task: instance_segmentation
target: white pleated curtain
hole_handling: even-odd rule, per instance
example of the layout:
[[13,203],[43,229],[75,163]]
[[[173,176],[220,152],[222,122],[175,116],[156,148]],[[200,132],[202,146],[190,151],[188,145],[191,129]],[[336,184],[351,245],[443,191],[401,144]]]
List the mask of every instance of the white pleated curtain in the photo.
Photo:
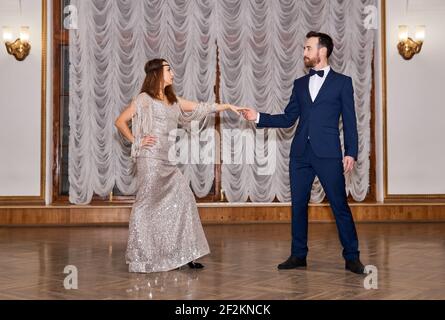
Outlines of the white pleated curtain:
[[[221,65],[221,100],[241,105],[255,106],[257,110],[274,114],[282,113],[289,100],[294,80],[304,75],[303,47],[306,33],[311,30],[325,32],[332,36],[336,47],[329,61],[334,70],[351,76],[354,80],[355,97],[359,136],[359,159],[353,174],[347,177],[347,190],[357,202],[364,200],[368,191],[370,160],[370,109],[372,78],[372,64],[375,32],[364,27],[365,15],[365,6],[376,5],[376,1],[352,0],[316,0],[296,1],[292,0],[258,1],[221,0],[217,2],[219,60]],[[274,130],[275,137],[271,137],[276,146],[276,161],[274,175],[260,175],[258,168],[267,165],[267,152],[256,153],[254,164],[239,164],[234,160],[241,149],[243,154],[251,145],[242,141],[248,134],[225,134],[222,139],[232,139],[232,143],[239,146],[237,151],[233,150],[232,164],[222,165],[222,187],[229,202],[243,202],[249,199],[254,202],[271,202],[276,198],[281,202],[291,201],[288,168],[290,146],[296,126],[290,129],[266,129],[265,137]],[[222,123],[224,129],[242,128],[253,129],[255,125],[232,117],[226,117]],[[317,178],[313,186],[311,202],[322,202],[325,195],[320,183]],[[256,131],[258,135],[264,129]]]
[[[123,193],[132,194],[136,189],[133,169],[128,146],[114,128],[114,121],[120,112],[139,91],[144,77],[143,66],[147,60],[157,57],[164,57],[170,62],[175,73],[175,88],[178,94],[186,98],[201,101],[213,101],[216,75],[216,41],[219,48],[219,61],[221,69],[221,100],[232,104],[253,106],[260,111],[281,114],[288,101],[294,79],[304,75],[302,52],[306,32],[319,29],[333,36],[336,48],[330,61],[334,69],[351,76],[354,80],[355,97],[360,141],[358,166],[347,180],[347,189],[357,201],[363,200],[368,190],[369,178],[371,68],[374,45],[374,32],[364,29],[363,22],[365,17],[364,8],[368,5],[375,5],[376,0],[265,0],[261,1],[245,0],[167,0],[159,1],[137,0],[71,0],[78,10],[78,30],[70,30],[70,126],[69,159],[70,201],[76,204],[90,203],[94,193],[106,197],[116,184]],[[223,142],[233,139],[230,152],[235,160],[245,148],[242,141],[246,134],[224,133],[229,129],[250,129],[258,135],[271,138],[276,145],[277,154],[275,172],[271,175],[260,174],[269,153],[257,152],[253,157],[253,164],[228,164],[222,166],[222,186],[229,202],[243,202],[250,198],[253,202],[270,202],[276,197],[281,202],[290,201],[288,169],[288,155],[294,129],[255,130],[253,125],[225,112],[222,116]],[[201,197],[209,194],[214,178],[214,165],[185,165],[181,167],[196,194]],[[325,195],[317,180],[313,188],[312,201],[321,202]],[[200,127],[214,128],[214,117],[209,117]]]
[[[216,55],[215,32],[212,28],[214,19],[214,1],[156,1],[134,0],[72,0],[71,4],[78,8],[78,29],[70,31],[70,125],[69,160],[70,202],[77,204],[89,203],[94,195],[107,196],[116,185],[123,194],[135,194],[137,186],[128,146],[123,138],[119,135],[114,127],[114,121],[126,105],[139,93],[145,76],[144,65],[150,59],[162,57],[169,61],[175,74],[175,87],[177,95],[198,101],[214,101],[214,86],[216,75]],[[180,167],[196,193],[200,197],[208,194],[213,184],[214,172],[214,165],[185,165]],[[200,127],[209,128],[214,127],[214,116],[209,116]]]

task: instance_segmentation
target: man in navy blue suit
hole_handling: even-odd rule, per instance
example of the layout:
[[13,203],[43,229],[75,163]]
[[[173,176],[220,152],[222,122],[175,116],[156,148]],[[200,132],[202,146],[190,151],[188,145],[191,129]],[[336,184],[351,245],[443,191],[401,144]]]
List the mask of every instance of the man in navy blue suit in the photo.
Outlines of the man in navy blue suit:
[[[341,243],[343,247],[343,255],[346,269],[358,274],[364,274],[364,267],[359,258],[359,246],[354,222],[347,200],[344,174],[352,171],[357,160],[358,150],[358,139],[352,79],[331,69],[328,60],[334,47],[332,38],[326,34],[315,32],[307,33],[304,51],[304,64],[310,71],[307,75],[295,80],[291,98],[283,114],[274,115],[259,113],[252,109],[244,109],[243,116],[250,121],[256,121],[258,128],[290,128],[300,119],[291,147],[289,164],[292,204],[292,238],[291,255],[283,264],[278,265],[278,269],[291,269],[307,266],[306,259],[308,251],[307,243],[308,225],[308,206],[314,177],[318,176],[329,201],[334,214]],[[340,141],[339,124],[340,115],[343,122],[345,152],[343,157]]]

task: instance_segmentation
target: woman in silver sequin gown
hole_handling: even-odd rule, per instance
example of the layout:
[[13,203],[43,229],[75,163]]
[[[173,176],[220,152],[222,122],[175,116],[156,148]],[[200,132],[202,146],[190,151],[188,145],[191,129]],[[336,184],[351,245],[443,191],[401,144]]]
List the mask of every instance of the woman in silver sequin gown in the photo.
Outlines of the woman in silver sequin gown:
[[[237,113],[244,110],[235,106],[192,102],[175,96],[172,88],[173,74],[167,62],[162,59],[155,59],[148,62],[145,67],[146,75],[142,91],[122,113],[115,123],[120,132],[132,143],[132,157],[136,162],[136,176],[138,187],[136,198],[132,208],[129,225],[129,234],[126,255],[126,261],[129,266],[129,272],[147,273],[173,270],[187,264],[191,267],[202,267],[200,263],[195,263],[194,260],[211,253],[202,227],[194,196],[181,172],[174,162],[169,159],[169,150],[174,147],[175,140],[169,139],[169,134],[178,128],[178,124],[203,119],[207,114],[230,109]],[[132,119],[132,130],[127,124]]]

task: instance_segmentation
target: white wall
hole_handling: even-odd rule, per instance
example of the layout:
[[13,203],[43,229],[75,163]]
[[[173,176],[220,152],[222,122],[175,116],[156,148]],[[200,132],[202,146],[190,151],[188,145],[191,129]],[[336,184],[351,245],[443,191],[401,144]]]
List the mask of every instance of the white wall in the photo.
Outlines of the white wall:
[[[387,23],[387,134],[388,158],[388,194],[418,195],[439,194],[445,194],[445,102],[444,98],[445,52],[445,1],[429,0],[387,0]],[[426,25],[426,40],[423,47],[422,52],[409,61],[405,61],[399,54],[396,47],[398,36],[398,25],[409,25],[413,33],[416,25]]]
[[47,70],[46,83],[46,144],[46,181],[45,200],[46,204],[50,204],[52,202],[53,178],[52,170],[53,162],[53,127],[52,129],[53,119],[53,90],[53,62],[52,58],[53,38],[53,32],[52,28],[53,22],[53,18],[52,1],[47,0],[47,61],[46,65]]
[[19,62],[12,56],[8,55],[4,46],[1,31],[0,60],[0,196],[40,196],[41,136],[41,73],[42,41],[41,37],[42,27],[42,8],[40,0],[23,0],[22,16],[19,15],[18,0],[0,0],[0,27],[5,26],[13,27],[16,36],[18,37],[19,28],[21,24],[30,26],[30,42],[32,46],[31,53],[25,61]]

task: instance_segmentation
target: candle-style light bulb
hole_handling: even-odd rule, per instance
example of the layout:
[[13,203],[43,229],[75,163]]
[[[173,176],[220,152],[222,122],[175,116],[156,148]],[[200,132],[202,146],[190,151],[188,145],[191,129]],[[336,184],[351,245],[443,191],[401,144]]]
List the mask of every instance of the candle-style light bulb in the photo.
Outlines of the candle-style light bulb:
[[26,26],[22,26],[20,29],[20,40],[22,40],[24,42],[29,42],[30,36],[29,29],[30,28]]
[[408,26],[404,25],[400,25],[399,28],[398,39],[399,37],[399,42],[406,42],[408,39],[408,33],[409,31]]
[[416,28],[415,37],[415,41],[420,42],[424,42],[425,38],[425,33],[426,27],[423,25],[418,25]]
[[6,42],[11,42],[13,40],[13,36],[12,29],[9,27],[5,26],[4,28],[3,26],[3,40]]

